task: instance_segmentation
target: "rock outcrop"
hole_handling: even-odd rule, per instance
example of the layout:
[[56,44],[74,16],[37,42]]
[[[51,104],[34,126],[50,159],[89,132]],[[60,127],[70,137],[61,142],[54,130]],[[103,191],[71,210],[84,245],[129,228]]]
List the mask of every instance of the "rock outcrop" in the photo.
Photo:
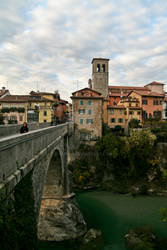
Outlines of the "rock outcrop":
[[39,240],[46,241],[62,241],[71,239],[75,239],[79,237],[84,235],[86,231],[86,224],[78,206],[78,205],[73,197],[72,199],[60,200],[50,199],[46,199],[42,201],[40,212],[38,227],[38,236]]

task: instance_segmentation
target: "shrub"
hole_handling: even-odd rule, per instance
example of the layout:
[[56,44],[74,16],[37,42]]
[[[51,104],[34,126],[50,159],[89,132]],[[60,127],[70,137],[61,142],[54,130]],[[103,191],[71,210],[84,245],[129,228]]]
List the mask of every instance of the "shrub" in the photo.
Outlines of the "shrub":
[[139,189],[139,193],[143,195],[147,195],[148,193],[148,186],[146,184],[142,184]]
[[138,119],[133,118],[133,120],[132,118],[129,122],[129,127],[132,128],[140,128],[140,124],[139,126],[140,122]]

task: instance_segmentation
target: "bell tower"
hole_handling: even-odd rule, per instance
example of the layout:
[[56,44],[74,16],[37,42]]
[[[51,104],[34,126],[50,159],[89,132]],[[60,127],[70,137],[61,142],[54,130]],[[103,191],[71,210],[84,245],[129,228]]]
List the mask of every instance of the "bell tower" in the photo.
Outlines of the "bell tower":
[[105,97],[109,96],[108,95],[108,84],[109,74],[108,69],[109,59],[101,58],[93,58],[92,63],[92,89],[93,89],[99,92]]

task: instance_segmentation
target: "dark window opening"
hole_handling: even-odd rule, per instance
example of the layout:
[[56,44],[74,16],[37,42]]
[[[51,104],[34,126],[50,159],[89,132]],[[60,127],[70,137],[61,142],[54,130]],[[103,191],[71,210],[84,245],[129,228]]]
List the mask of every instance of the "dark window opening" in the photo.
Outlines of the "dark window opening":
[[105,72],[105,64],[103,64],[102,67],[102,71]]
[[143,99],[142,102],[143,105],[147,105],[147,100],[145,99]]
[[147,112],[143,110],[142,116],[144,120],[147,119]]
[[100,64],[97,64],[97,72],[100,72]]

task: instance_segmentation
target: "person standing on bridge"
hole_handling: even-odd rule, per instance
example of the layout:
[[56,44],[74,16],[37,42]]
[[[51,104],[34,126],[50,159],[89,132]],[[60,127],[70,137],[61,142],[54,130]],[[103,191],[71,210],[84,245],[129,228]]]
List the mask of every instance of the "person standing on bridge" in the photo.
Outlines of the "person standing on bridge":
[[20,133],[25,133],[29,131],[27,125],[27,124],[28,123],[24,122],[22,127],[20,129]]

